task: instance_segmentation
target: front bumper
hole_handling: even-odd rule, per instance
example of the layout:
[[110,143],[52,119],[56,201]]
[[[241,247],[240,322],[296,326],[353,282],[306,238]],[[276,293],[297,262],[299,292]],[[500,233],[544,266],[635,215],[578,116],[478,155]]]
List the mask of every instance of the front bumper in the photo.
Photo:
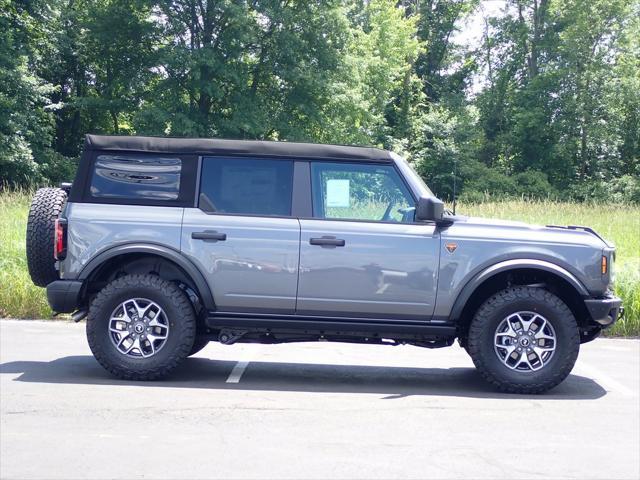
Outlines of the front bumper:
[[71,280],[58,280],[49,284],[46,289],[48,302],[52,310],[57,313],[70,313],[78,309],[78,305],[83,282]]
[[608,294],[600,298],[588,299],[585,300],[585,305],[593,321],[594,321],[604,328],[608,327],[614,324],[618,319],[622,317],[624,311],[621,299],[612,294]]

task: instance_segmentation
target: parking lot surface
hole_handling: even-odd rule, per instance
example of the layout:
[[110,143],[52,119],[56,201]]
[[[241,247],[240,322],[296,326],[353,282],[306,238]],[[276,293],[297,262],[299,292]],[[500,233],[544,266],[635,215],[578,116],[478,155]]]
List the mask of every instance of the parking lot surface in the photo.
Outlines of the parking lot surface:
[[0,478],[27,478],[543,478],[640,478],[640,341],[599,339],[583,346],[573,375],[550,393],[535,396],[497,394],[480,379],[466,353],[459,346],[431,351],[419,348],[320,343],[225,346],[213,343],[188,361],[168,380],[148,383],[118,381],[105,372],[92,357],[84,337],[84,323],[1,320],[0,325]]

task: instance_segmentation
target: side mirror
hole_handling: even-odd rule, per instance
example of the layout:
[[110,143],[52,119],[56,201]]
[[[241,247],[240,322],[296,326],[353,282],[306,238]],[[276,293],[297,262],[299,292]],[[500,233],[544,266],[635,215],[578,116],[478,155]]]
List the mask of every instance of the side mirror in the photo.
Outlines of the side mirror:
[[440,200],[434,197],[423,197],[425,196],[419,198],[415,213],[415,221],[432,221],[437,222],[442,220],[444,212],[444,203]]

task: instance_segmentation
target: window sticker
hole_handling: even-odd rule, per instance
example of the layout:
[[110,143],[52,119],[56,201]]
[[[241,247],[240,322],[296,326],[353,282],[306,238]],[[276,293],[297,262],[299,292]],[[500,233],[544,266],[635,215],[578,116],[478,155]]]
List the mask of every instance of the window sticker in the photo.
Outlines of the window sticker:
[[326,189],[327,207],[350,207],[350,181],[347,179],[331,179],[327,181]]

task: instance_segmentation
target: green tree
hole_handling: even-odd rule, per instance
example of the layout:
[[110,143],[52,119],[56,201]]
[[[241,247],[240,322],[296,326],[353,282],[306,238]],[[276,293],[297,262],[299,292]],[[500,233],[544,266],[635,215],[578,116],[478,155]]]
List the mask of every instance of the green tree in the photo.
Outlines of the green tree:
[[153,69],[157,64],[157,46],[160,40],[157,26],[151,19],[152,14],[151,7],[145,0],[95,0],[87,3],[85,15],[81,23],[81,34],[78,42],[81,61],[85,68],[85,76],[90,79],[73,102],[76,108],[89,111],[93,117],[103,118],[104,130],[110,134],[133,133],[132,117],[140,107],[146,90],[156,77]]
[[49,96],[52,92],[52,86],[41,79],[33,70],[38,59],[37,42],[43,39],[38,20],[30,9],[43,6],[7,0],[0,0],[0,184],[28,184],[37,183],[41,178],[41,164],[46,162],[45,152],[52,139],[53,128],[53,119],[50,109]]

